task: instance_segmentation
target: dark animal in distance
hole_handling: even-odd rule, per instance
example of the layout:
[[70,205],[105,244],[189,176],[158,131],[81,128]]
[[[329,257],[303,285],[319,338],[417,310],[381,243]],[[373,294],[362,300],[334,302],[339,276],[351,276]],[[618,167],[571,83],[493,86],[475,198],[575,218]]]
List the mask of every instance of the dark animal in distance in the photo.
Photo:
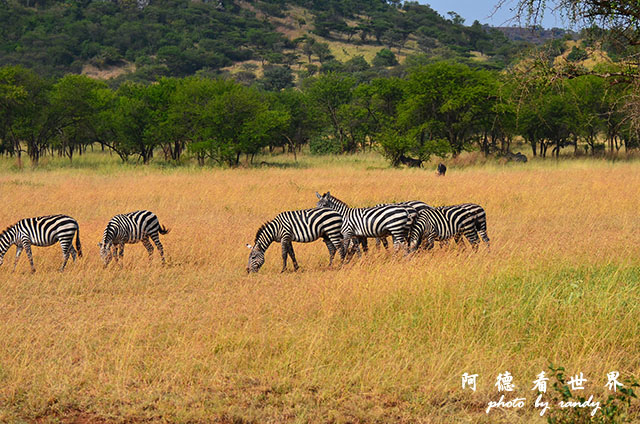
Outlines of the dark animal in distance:
[[416,159],[402,155],[400,155],[399,160],[401,163],[409,167],[422,167],[422,160],[418,159]]
[[525,163],[528,161],[527,156],[519,152],[517,153],[507,152],[506,157],[508,161],[512,161]]
[[437,170],[436,175],[441,176],[445,176],[447,168],[446,167],[443,163],[441,163],[437,166]]

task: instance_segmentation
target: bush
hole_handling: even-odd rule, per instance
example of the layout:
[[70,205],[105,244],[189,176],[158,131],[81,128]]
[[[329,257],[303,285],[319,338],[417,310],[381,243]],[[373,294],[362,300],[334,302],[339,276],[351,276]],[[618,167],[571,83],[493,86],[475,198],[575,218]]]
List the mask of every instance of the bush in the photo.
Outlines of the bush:
[[379,51],[376,55],[372,62],[374,66],[379,67],[396,66],[398,62],[394,53],[390,50],[385,48]]
[[567,60],[571,62],[576,62],[584,60],[588,58],[588,56],[587,52],[583,49],[574,46],[571,51],[567,56]]
[[327,134],[322,134],[313,137],[310,139],[309,144],[311,154],[317,155],[321,155],[338,154],[342,152],[342,147],[340,144],[339,140],[332,136]]

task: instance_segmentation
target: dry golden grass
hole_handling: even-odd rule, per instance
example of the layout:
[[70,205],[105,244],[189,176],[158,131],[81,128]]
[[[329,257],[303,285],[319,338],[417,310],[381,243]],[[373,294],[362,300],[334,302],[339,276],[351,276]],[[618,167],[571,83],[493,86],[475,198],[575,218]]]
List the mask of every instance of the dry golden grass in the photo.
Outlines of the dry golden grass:
[[[0,422],[139,422],[530,422],[537,414],[531,409],[485,413],[486,402],[500,398],[493,384],[499,372],[511,371],[518,394],[533,402],[532,380],[551,363],[563,365],[569,373],[583,372],[589,380],[586,392],[605,398],[606,373],[618,369],[623,377],[640,376],[640,326],[638,322],[640,286],[640,164],[585,161],[450,169],[445,179],[436,177],[431,170],[385,169],[381,160],[365,157],[322,161],[304,158],[299,168],[237,170],[108,166],[97,161],[96,166],[15,171],[7,161],[0,164],[0,225],[6,226],[24,217],[54,213],[67,213],[79,221],[85,257],[59,274],[60,246],[33,249],[37,273],[31,276],[25,256],[12,274],[13,247],[0,273]],[[270,247],[265,265],[257,275],[246,275],[247,247],[261,224],[283,210],[313,207],[316,191],[328,191],[357,207],[392,200],[420,199],[434,205],[467,202],[481,203],[487,211],[491,251],[435,251],[410,257],[375,251],[342,267],[327,268],[328,256],[324,243],[294,244],[301,271],[281,274],[280,245]],[[169,264],[162,269],[156,256],[150,265],[142,245],[127,245],[123,267],[102,268],[96,244],[111,215],[142,208],[152,209],[172,232],[162,238]],[[459,387],[463,372],[480,374],[477,393]]]

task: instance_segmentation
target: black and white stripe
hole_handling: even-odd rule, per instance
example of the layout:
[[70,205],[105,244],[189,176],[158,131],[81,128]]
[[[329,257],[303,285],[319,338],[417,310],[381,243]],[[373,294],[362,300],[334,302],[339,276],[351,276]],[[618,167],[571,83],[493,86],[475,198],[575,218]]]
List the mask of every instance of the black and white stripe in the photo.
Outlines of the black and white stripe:
[[318,200],[317,207],[328,207],[337,211],[343,216],[344,221],[342,231],[344,249],[346,253],[352,241],[357,250],[357,240],[363,237],[385,237],[391,234],[394,246],[397,249],[407,241],[407,230],[411,224],[411,216],[406,206],[389,205],[366,208],[351,208],[345,203],[327,192],[323,195],[316,193]]
[[[375,205],[378,206],[397,205],[405,207],[410,215],[411,221],[407,230],[407,239],[408,239],[410,230],[414,223],[417,218],[417,215],[420,211],[430,207],[429,205],[422,201],[412,200],[414,201],[409,201],[393,203],[386,203]],[[386,237],[376,238],[376,248],[381,244],[386,248],[388,248],[388,242]],[[363,250],[367,252],[367,241],[365,237],[359,240],[363,245]]]
[[247,272],[257,272],[264,263],[264,253],[272,242],[280,242],[282,246],[282,254],[283,262],[282,273],[286,268],[287,257],[290,256],[293,262],[295,270],[299,268],[291,242],[309,243],[322,238],[327,246],[330,256],[330,266],[337,250],[344,259],[344,252],[342,248],[342,238],[341,231],[343,219],[339,213],[328,208],[314,208],[310,209],[281,212],[276,217],[259,228],[256,234],[254,246],[247,245],[251,250],[247,268]]
[[100,253],[106,267],[113,257],[118,262],[118,257],[123,258],[125,244],[130,244],[141,242],[147,250],[151,260],[153,252],[153,246],[149,239],[153,241],[159,251],[163,264],[165,263],[163,247],[159,239],[159,234],[166,234],[170,231],[159,224],[159,220],[153,212],[146,210],[141,210],[128,213],[116,215],[109,221],[103,235],[102,242],[98,244],[100,248]]
[[31,246],[50,246],[58,242],[60,243],[64,259],[60,271],[64,270],[70,254],[75,262],[76,256],[76,250],[72,245],[74,234],[76,235],[76,241],[77,255],[81,257],[82,255],[81,245],[79,237],[79,227],[77,222],[74,218],[64,215],[51,215],[24,219],[9,227],[0,234],[0,265],[3,263],[5,254],[12,244],[16,245],[16,255],[13,269],[15,270],[19,257],[23,249],[26,251],[31,267],[32,272],[35,272],[31,248]]
[[472,246],[476,250],[481,238],[489,247],[489,238],[487,234],[486,219],[486,213],[480,205],[469,203],[457,205],[423,209],[419,214],[410,232],[409,243],[410,250],[416,250],[420,245],[423,239],[426,238],[426,248],[431,249],[435,241],[447,242],[450,238],[454,238],[457,243],[462,243],[462,236],[466,237]]

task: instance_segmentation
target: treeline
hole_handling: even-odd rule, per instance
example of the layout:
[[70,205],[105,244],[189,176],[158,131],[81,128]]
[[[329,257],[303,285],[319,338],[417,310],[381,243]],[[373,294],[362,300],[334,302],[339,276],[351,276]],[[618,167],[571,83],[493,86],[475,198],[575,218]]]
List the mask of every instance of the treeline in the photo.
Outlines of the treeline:
[[450,62],[420,64],[417,59],[403,77],[390,77],[361,82],[348,73],[330,72],[305,79],[300,88],[269,91],[227,79],[212,79],[200,77],[164,78],[153,84],[128,82],[115,89],[85,76],[69,75],[54,80],[44,79],[34,72],[18,66],[0,68],[0,153],[20,158],[25,153],[36,164],[43,155],[62,155],[70,159],[96,144],[114,152],[124,161],[137,158],[146,164],[159,154],[166,160],[179,161],[194,157],[200,164],[211,163],[235,167],[243,161],[251,162],[257,153],[278,148],[296,153],[306,144],[315,154],[337,154],[377,149],[396,166],[402,154],[426,160],[433,154],[443,157],[478,148],[487,155],[507,153],[518,136],[528,144],[534,156],[558,155],[565,147],[574,153],[596,154],[605,150],[634,149],[638,147],[638,135],[628,116],[634,112],[624,102],[629,85],[608,83],[605,79],[589,75],[549,82],[534,78],[522,79],[523,72],[500,73]]
[[203,1],[177,0],[7,0],[0,4],[0,65],[22,65],[42,75],[60,77],[67,73],[81,73],[84,66],[89,64],[101,69],[128,64],[136,70],[121,78],[141,82],[151,82],[163,77],[182,77],[196,74],[215,75],[234,63],[258,60],[263,65],[297,68],[311,74],[318,62],[323,65],[333,59],[319,43],[314,51],[308,41],[314,37],[307,33],[295,39],[287,38],[275,28],[271,17],[287,16],[289,5],[303,6],[308,20],[300,16],[290,16],[289,31],[310,31],[329,40],[335,39],[354,44],[371,44],[399,52],[412,40],[413,49],[434,57],[463,59],[472,57],[472,51],[484,54],[487,59],[480,66],[502,68],[521,50],[521,44],[511,42],[499,31],[475,22],[470,27],[454,12],[447,20],[427,6],[412,2],[312,0],[283,1],[279,0],[257,1],[207,0]]

